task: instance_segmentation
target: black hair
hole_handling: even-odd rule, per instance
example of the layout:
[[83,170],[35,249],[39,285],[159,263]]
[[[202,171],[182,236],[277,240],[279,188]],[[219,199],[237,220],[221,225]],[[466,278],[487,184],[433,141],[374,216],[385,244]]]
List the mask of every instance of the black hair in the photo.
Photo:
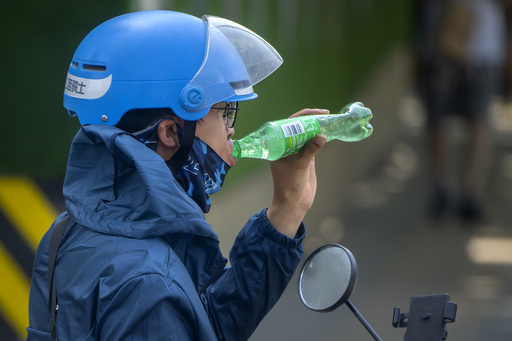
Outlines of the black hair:
[[[153,109],[132,109],[124,114],[116,125],[116,127],[130,133],[135,133],[145,129],[155,124],[159,120],[168,115],[174,115],[173,111],[168,108],[157,108]],[[180,138],[180,147],[170,160],[169,166],[172,173],[177,174],[191,149],[194,140],[197,121],[185,121],[183,128],[183,137]]]
[[156,108],[154,109],[133,109],[125,113],[120,120],[116,125],[116,127],[125,131],[129,133],[133,133],[144,129],[150,126],[155,123],[160,119],[166,116],[174,114],[172,110],[168,108]]

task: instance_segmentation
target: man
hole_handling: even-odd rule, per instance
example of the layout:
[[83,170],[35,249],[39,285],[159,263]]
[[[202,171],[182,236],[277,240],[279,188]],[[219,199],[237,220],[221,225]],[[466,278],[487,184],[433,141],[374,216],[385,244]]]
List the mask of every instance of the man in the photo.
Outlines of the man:
[[[276,51],[260,37],[242,26],[222,18],[210,17],[197,18],[181,13],[166,11],[148,11],[124,15],[110,20],[97,27],[80,44],[70,65],[64,95],[64,104],[71,116],[77,116],[82,126],[72,143],[64,187],[67,211],[60,216],[41,241],[35,259],[29,305],[30,325],[28,329],[28,340],[50,340],[56,336],[60,340],[96,339],[107,340],[246,340],[286,288],[302,255],[303,219],[312,204],[316,191],[314,156],[327,140],[320,135],[308,143],[301,153],[273,162],[271,168],[274,184],[274,195],[269,207],[254,215],[239,234],[230,254],[230,267],[219,251],[217,236],[203,216],[210,208],[209,195],[219,190],[227,170],[236,164],[231,137],[239,101],[255,99],[252,86],[277,69],[282,61]],[[57,306],[53,309],[49,303],[49,247],[51,234],[63,220],[66,225],[54,267]],[[304,109],[294,115],[325,114],[325,110]],[[54,331],[49,325],[51,313],[57,315]]]
[[[507,58],[505,9],[510,5],[508,0],[417,0],[415,4],[416,16],[416,40],[417,82],[420,97],[425,106],[427,122],[426,131],[427,145],[430,156],[433,186],[429,212],[435,223],[440,223],[457,215],[465,225],[481,224],[485,219],[485,203],[483,199],[492,140],[491,131],[489,127],[489,115],[492,103],[496,96],[502,94],[503,75]],[[450,116],[457,116],[464,125],[467,135],[467,142],[462,153],[454,154],[451,147],[453,134],[447,120]],[[464,167],[461,172],[452,172],[454,160],[459,163],[458,156],[463,156]]]

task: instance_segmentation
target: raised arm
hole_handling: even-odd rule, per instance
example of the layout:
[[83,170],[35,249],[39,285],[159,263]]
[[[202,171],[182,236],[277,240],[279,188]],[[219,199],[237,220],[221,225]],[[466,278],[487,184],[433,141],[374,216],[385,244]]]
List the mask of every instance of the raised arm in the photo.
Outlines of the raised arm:
[[[267,212],[267,216],[271,224],[281,233],[293,239],[305,215],[312,205],[315,197],[317,186],[315,167],[315,155],[323,146],[326,142],[326,136],[319,135],[309,141],[302,151],[296,154],[271,162],[271,171],[273,179],[274,191],[273,198]],[[318,114],[328,114],[329,110],[313,109],[303,109],[290,117]]]

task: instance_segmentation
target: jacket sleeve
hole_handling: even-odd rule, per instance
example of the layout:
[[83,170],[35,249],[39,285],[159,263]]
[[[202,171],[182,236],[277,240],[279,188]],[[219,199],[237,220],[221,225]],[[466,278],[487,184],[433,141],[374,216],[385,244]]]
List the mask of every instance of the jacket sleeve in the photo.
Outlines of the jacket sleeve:
[[205,326],[199,326],[192,303],[180,286],[169,279],[157,274],[146,274],[128,281],[115,295],[101,313],[97,322],[96,333],[97,338],[103,340],[197,340],[199,331]]
[[305,234],[304,225],[301,225],[295,239],[291,239],[280,233],[271,225],[266,215],[266,209],[251,218],[239,234],[230,253],[230,260],[231,264],[223,273],[219,279],[209,286],[203,298],[211,321],[219,340],[247,340],[264,317],[274,305],[282,294],[293,275],[303,253],[302,242]]
[[27,328],[27,341],[50,341],[52,340],[49,328],[50,314],[49,316],[48,298],[49,294],[48,265],[49,243],[52,229],[49,229],[43,237],[37,249],[32,272],[29,299],[29,325]]

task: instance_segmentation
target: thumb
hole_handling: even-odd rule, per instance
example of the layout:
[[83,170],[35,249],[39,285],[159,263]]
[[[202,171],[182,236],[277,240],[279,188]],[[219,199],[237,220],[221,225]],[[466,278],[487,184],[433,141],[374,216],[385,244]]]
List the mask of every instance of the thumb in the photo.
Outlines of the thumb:
[[327,137],[325,135],[319,134],[310,140],[303,149],[301,153],[302,153],[304,157],[307,157],[312,159],[320,149],[324,146],[327,141]]

